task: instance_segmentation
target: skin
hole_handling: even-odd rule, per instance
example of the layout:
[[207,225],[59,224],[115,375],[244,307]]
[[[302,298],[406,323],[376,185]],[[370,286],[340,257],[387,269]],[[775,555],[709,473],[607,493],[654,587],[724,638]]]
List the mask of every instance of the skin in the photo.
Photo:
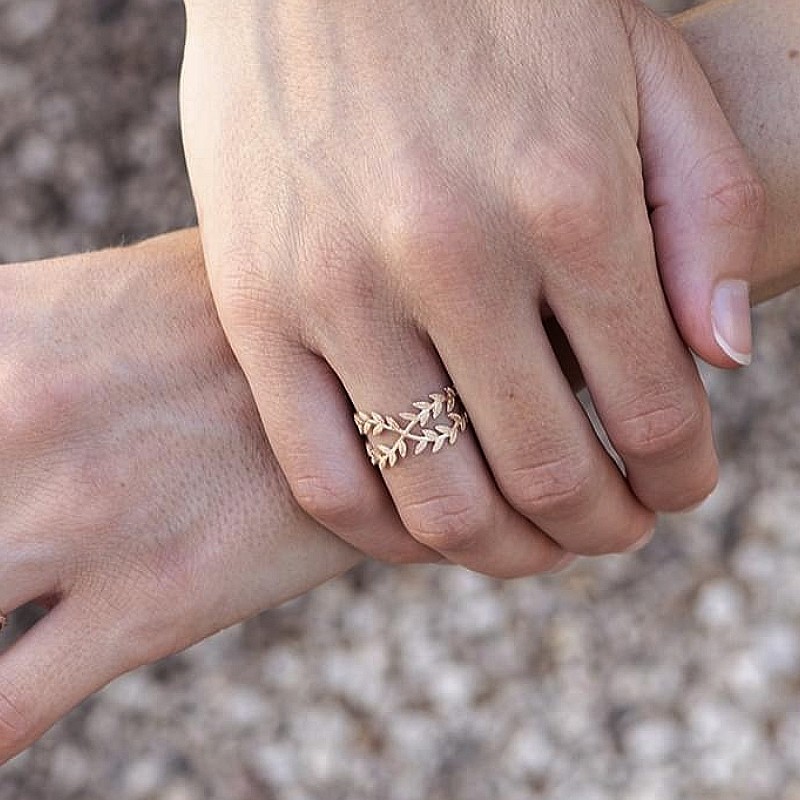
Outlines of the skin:
[[[184,138],[211,286],[223,326],[252,388],[267,435],[299,504],[321,523],[373,557],[394,562],[445,559],[494,576],[513,577],[552,569],[570,553],[595,554],[627,550],[649,534],[657,512],[693,506],[711,491],[718,478],[707,397],[679,332],[700,356],[722,367],[737,366],[715,341],[711,315],[713,286],[720,280],[749,280],[763,217],[763,188],[691,53],[674,30],[637,0],[457,0],[344,0],[249,0],[225,5],[213,0],[186,0],[188,31],[182,86]],[[473,422],[469,431],[436,457],[410,457],[380,474],[366,462],[351,409],[396,414],[451,383],[458,389]],[[543,313],[554,313],[574,352],[606,430],[626,467],[624,477],[599,441],[566,382],[542,325]]]
[[[196,231],[186,231],[126,249],[26,265],[11,265],[0,270],[0,427],[0,506],[1,512],[0,607],[7,612],[40,598],[52,611],[0,657],[0,763],[28,746],[74,705],[118,675],[183,648],[256,613],[306,591],[353,566],[362,556],[301,511],[265,438],[256,406],[215,314]],[[800,64],[791,53],[800,48],[800,10],[794,0],[772,0],[763,4],[737,0],[713,4],[677,22],[710,76],[725,109],[766,180],[769,198],[768,235],[753,271],[755,296],[763,300],[800,282],[800,127],[795,99],[800,93]]]

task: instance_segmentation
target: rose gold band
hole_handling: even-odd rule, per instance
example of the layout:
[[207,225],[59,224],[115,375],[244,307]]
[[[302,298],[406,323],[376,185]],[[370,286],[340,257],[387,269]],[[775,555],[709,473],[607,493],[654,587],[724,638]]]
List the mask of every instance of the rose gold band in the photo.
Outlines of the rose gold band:
[[[359,433],[365,437],[378,437],[382,435],[394,435],[394,440],[383,443],[376,441],[367,441],[366,448],[371,462],[382,470],[394,466],[409,455],[420,455],[430,447],[432,453],[438,453],[445,444],[454,445],[459,434],[467,429],[468,415],[461,405],[456,390],[447,386],[441,392],[430,394],[427,400],[412,403],[414,411],[400,413],[397,417],[383,415],[376,412],[357,412],[354,417]],[[432,424],[444,416],[441,424]]]

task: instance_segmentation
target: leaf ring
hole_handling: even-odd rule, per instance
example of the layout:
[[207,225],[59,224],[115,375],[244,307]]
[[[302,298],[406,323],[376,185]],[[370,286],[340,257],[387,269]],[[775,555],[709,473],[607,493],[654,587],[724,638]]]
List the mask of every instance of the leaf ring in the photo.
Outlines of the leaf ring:
[[376,412],[357,411],[353,418],[360,434],[365,437],[394,436],[393,441],[387,443],[367,441],[366,450],[372,464],[382,470],[396,466],[398,462],[410,455],[420,455],[430,448],[432,453],[438,453],[446,444],[454,445],[460,433],[466,430],[469,420],[454,388],[446,387],[440,392],[429,394],[428,399],[411,404],[414,410],[394,416],[383,415]]

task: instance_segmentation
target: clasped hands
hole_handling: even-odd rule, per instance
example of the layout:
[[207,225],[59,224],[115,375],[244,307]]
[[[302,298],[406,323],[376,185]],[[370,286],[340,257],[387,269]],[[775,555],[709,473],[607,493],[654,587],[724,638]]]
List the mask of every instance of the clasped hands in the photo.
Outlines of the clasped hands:
[[[362,3],[254,2],[229,5],[187,2],[189,26],[182,98],[187,152],[201,223],[203,252],[193,231],[124,250],[0,270],[0,296],[9,312],[0,324],[3,551],[0,563],[0,607],[6,612],[37,598],[53,610],[0,660],[0,759],[18,752],[80,700],[123,671],[164,656],[330,578],[358,561],[359,551],[394,562],[450,560],[498,577],[526,575],[558,568],[571,555],[622,551],[638,545],[654,525],[654,511],[682,509],[703,499],[717,478],[707,401],[687,347],[722,368],[745,362],[750,348],[746,293],[764,214],[762,185],[727,123],[699,68],[676,32],[635,2],[379,4]],[[369,464],[351,420],[354,406],[393,411],[453,381],[475,426],[453,446],[380,473]],[[576,362],[626,471],[620,471],[601,446],[563,375]]]

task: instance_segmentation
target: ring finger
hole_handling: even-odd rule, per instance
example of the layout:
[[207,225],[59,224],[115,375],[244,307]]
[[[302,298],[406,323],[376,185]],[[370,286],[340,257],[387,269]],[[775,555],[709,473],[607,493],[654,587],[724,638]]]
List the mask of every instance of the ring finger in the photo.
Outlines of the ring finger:
[[[375,412],[415,431],[418,437],[425,428],[441,440],[426,447],[418,438],[406,441],[405,458],[393,449],[396,462],[383,468],[382,473],[405,527],[416,540],[454,562],[494,577],[516,577],[558,569],[568,558],[567,553],[535,525],[511,507],[499,491],[489,471],[471,428],[457,429],[452,446],[446,428],[458,427],[458,420],[447,418],[447,398],[436,398],[451,381],[434,347],[410,326],[398,334],[369,342],[354,364],[348,349],[324,354],[338,374],[357,409],[369,417]],[[379,430],[377,436],[373,426],[368,433],[374,448],[382,444],[391,450],[400,437],[397,432]],[[433,419],[435,409],[421,407],[424,402],[441,407],[440,419]],[[420,413],[427,418],[420,425]]]

